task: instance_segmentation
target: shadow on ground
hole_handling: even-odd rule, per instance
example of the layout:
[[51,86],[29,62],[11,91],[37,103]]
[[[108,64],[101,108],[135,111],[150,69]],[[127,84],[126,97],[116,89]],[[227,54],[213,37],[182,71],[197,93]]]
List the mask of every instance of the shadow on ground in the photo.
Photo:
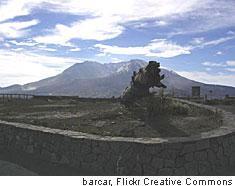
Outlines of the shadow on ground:
[[150,126],[155,130],[158,131],[159,135],[159,137],[166,137],[166,133],[167,135],[167,137],[175,137],[184,136],[188,136],[188,134],[187,134],[183,131],[172,125],[171,126],[169,119],[167,117],[159,118],[161,117],[154,119],[152,119],[147,121]]

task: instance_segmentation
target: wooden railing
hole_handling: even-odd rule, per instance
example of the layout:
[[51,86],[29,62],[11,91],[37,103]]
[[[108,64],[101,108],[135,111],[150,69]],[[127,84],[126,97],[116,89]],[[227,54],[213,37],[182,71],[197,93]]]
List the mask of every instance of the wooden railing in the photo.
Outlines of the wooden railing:
[[28,94],[0,94],[0,99],[30,99],[34,98],[34,95]]

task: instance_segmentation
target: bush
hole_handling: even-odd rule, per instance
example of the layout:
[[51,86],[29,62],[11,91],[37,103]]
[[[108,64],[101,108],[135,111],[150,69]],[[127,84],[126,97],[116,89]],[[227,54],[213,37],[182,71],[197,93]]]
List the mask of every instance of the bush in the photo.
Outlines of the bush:
[[134,114],[135,115],[144,120],[147,118],[149,119],[158,117],[162,117],[164,115],[189,115],[191,112],[191,108],[188,104],[184,104],[180,102],[174,101],[173,101],[170,99],[168,99],[160,97],[149,96],[140,100],[130,107],[131,110]]
[[173,115],[188,115],[190,113],[190,109],[189,105],[178,102],[172,102],[171,104],[167,105],[167,109],[166,107],[165,111]]

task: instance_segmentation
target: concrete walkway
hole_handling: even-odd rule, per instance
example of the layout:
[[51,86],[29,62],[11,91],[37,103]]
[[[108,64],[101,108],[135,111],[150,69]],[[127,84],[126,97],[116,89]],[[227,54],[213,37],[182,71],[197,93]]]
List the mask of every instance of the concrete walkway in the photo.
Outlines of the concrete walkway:
[[3,176],[16,176],[14,175],[21,176],[36,176],[37,174],[32,172],[28,170],[23,167],[16,164],[5,161],[0,160],[0,175]]
[[[75,168],[70,167],[66,165],[57,163],[50,162],[34,155],[21,152],[13,150],[14,149],[4,149],[0,148],[0,176],[3,175],[8,176],[6,175],[13,176],[30,176],[34,175],[45,176],[87,176],[92,175],[96,176],[98,174],[93,172],[86,170],[79,170]],[[98,173],[101,175],[102,175],[102,173]]]

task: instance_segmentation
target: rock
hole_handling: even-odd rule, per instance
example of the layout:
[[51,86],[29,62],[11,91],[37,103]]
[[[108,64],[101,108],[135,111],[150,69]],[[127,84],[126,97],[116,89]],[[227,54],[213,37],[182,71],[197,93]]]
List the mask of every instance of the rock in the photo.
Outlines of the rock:
[[160,158],[153,158],[151,165],[155,168],[157,169],[162,168],[163,168],[164,163],[164,159]]
[[57,158],[55,153],[52,153],[51,155],[51,159],[53,162],[57,161]]
[[211,140],[210,138],[210,148],[213,152],[217,152],[218,150],[218,146],[217,139],[216,138],[212,138]]
[[26,149],[26,152],[31,154],[32,152],[33,154],[34,150],[33,145],[28,145]]
[[196,150],[195,144],[188,144],[184,145],[182,149],[180,154],[182,155],[193,152]]
[[108,142],[103,141],[99,141],[99,145],[100,149],[104,152],[107,152],[110,147],[109,146]]
[[208,149],[209,147],[209,140],[207,139],[203,140],[201,140],[197,141],[196,146],[197,151],[204,150],[204,149]]
[[175,167],[175,162],[172,160],[165,160],[165,162],[164,167],[168,168],[172,168]]
[[224,156],[223,155],[223,148],[220,146],[217,153],[217,157],[220,161],[221,158],[222,160]]
[[173,173],[173,169],[167,168],[162,168],[164,169],[160,169],[158,173],[159,176],[171,176]]
[[235,152],[233,152],[230,157],[230,162],[229,160],[230,166],[231,166],[235,165]]
[[125,137],[134,137],[135,135],[134,129],[123,128],[125,129],[121,129],[119,132],[119,135]]
[[184,158],[185,157],[179,156],[181,157],[177,157],[176,160],[176,167],[180,167],[184,166],[185,161]]
[[133,170],[133,175],[138,176],[144,175],[143,174],[143,166],[142,168],[141,164],[137,163]]
[[208,155],[208,159],[210,162],[214,162],[216,160],[216,156],[214,152],[212,150],[208,149],[207,151]]
[[185,164],[186,175],[191,176],[199,175],[198,174],[198,166],[196,162],[190,162]]
[[139,162],[143,163],[144,164],[149,164],[151,161],[151,156],[150,155],[146,153],[141,153],[143,154],[140,154],[139,158]]
[[200,161],[208,159],[207,158],[207,152],[206,151],[202,151],[200,152],[195,152],[195,155],[194,153],[195,157],[196,160],[202,160]]
[[155,155],[161,152],[161,148],[160,147],[156,147],[152,146],[154,147],[150,146],[146,146],[145,148],[145,152],[150,154]]
[[144,175],[149,176],[156,176],[156,172],[154,168],[152,166],[148,165],[143,165],[144,173]]
[[210,164],[206,161],[201,161],[203,162],[199,162],[199,174],[202,175],[207,175],[211,170]]
[[101,128],[103,127],[106,122],[104,121],[99,121],[96,123],[96,127]]
[[172,175],[177,176],[185,176],[186,174],[185,168],[183,167],[179,168],[175,168],[174,170],[174,174]]
[[68,164],[69,162],[69,160],[64,154],[60,160],[60,163]]
[[193,153],[190,153],[185,155],[185,160],[189,162],[192,161],[193,161],[194,158]]

